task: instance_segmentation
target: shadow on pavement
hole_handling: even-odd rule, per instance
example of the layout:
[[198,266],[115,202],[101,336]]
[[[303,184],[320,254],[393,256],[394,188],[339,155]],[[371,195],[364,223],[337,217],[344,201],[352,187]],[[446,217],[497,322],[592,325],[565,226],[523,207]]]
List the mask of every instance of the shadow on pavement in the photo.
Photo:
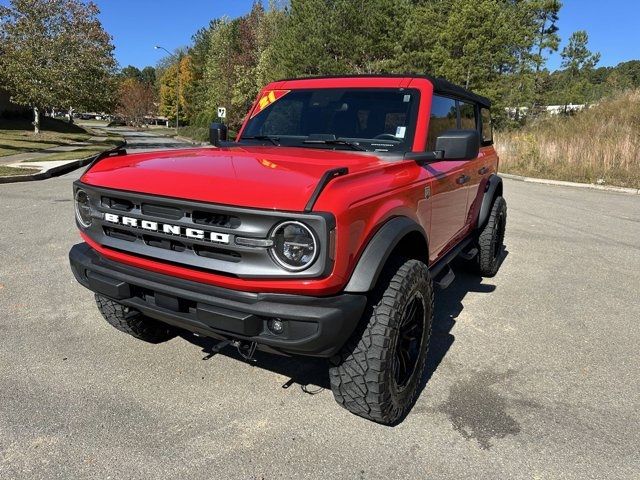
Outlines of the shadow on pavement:
[[[493,284],[482,283],[484,278],[455,267],[456,277],[455,281],[445,290],[436,289],[434,317],[426,367],[416,400],[425,389],[455,340],[451,332],[456,323],[456,319],[464,308],[463,301],[468,292],[491,293],[497,288]],[[330,389],[327,360],[307,357],[289,357],[261,352],[256,352],[253,365],[290,378],[282,387],[286,389],[297,383],[305,393],[314,394],[324,389]],[[184,339],[202,348],[203,356],[207,354],[218,344],[219,340],[194,336],[185,332]],[[228,346],[214,355],[221,355],[241,361],[246,361],[233,346]],[[509,252],[503,251],[501,264],[505,259]],[[402,423],[404,417],[395,424]]]

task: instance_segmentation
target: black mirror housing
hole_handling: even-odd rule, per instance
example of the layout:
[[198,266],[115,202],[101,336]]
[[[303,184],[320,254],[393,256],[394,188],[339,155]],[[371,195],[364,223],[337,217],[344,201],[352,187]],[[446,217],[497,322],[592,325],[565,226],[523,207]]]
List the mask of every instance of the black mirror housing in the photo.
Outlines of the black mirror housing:
[[221,142],[227,141],[228,132],[228,128],[225,124],[219,123],[211,123],[209,131],[209,136],[210,144],[216,146],[220,146]]
[[477,130],[448,130],[436,138],[436,151],[442,151],[442,160],[468,160],[476,158],[479,153],[481,141],[480,134]]

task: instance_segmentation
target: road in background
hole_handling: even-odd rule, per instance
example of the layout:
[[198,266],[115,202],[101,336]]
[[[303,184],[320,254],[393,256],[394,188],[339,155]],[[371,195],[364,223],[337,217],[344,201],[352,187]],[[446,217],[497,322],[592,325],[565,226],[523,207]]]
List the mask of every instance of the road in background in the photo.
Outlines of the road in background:
[[[0,410],[0,478],[176,478],[272,479],[277,478],[452,478],[632,479],[640,476],[639,352],[640,338],[640,197],[505,181],[509,210],[506,259],[499,274],[491,280],[460,274],[448,290],[437,293],[436,316],[426,386],[408,419],[395,428],[380,426],[349,414],[333,401],[323,362],[258,354],[256,365],[244,363],[230,350],[203,361],[209,342],[189,336],[158,345],[144,344],[111,328],[99,315],[90,292],[76,283],[68,267],[67,250],[80,240],[74,224],[71,185],[79,171],[63,177],[32,183],[0,185]],[[137,144],[159,142],[142,135]],[[283,389],[291,377],[297,384]]]
[[166,130],[162,129],[135,130],[129,127],[101,127],[106,130],[116,133],[124,137],[127,143],[126,148],[128,150],[135,151],[136,153],[160,149],[185,148],[193,147],[194,145],[178,139],[161,135]]

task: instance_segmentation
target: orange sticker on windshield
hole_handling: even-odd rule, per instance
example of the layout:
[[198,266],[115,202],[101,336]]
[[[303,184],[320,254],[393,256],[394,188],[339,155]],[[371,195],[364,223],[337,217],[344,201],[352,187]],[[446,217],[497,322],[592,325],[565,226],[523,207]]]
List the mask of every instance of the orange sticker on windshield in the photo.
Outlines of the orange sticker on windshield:
[[263,96],[259,99],[252,113],[251,118],[256,116],[269,106],[290,92],[290,90],[270,90],[272,91],[264,92]]

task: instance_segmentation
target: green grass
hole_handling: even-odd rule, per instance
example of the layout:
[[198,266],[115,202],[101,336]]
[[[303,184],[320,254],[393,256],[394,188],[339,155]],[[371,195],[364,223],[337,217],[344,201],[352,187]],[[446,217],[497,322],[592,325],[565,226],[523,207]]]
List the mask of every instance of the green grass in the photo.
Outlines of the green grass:
[[25,175],[35,173],[39,171],[38,169],[24,168],[18,168],[6,166],[0,166],[0,176],[12,176]]
[[0,119],[0,156],[4,156],[35,151],[78,142],[85,141],[92,136],[92,133],[74,124],[70,124],[63,121],[47,118],[42,119],[41,132],[38,136],[33,134],[33,127],[30,121],[26,120],[10,120]]

